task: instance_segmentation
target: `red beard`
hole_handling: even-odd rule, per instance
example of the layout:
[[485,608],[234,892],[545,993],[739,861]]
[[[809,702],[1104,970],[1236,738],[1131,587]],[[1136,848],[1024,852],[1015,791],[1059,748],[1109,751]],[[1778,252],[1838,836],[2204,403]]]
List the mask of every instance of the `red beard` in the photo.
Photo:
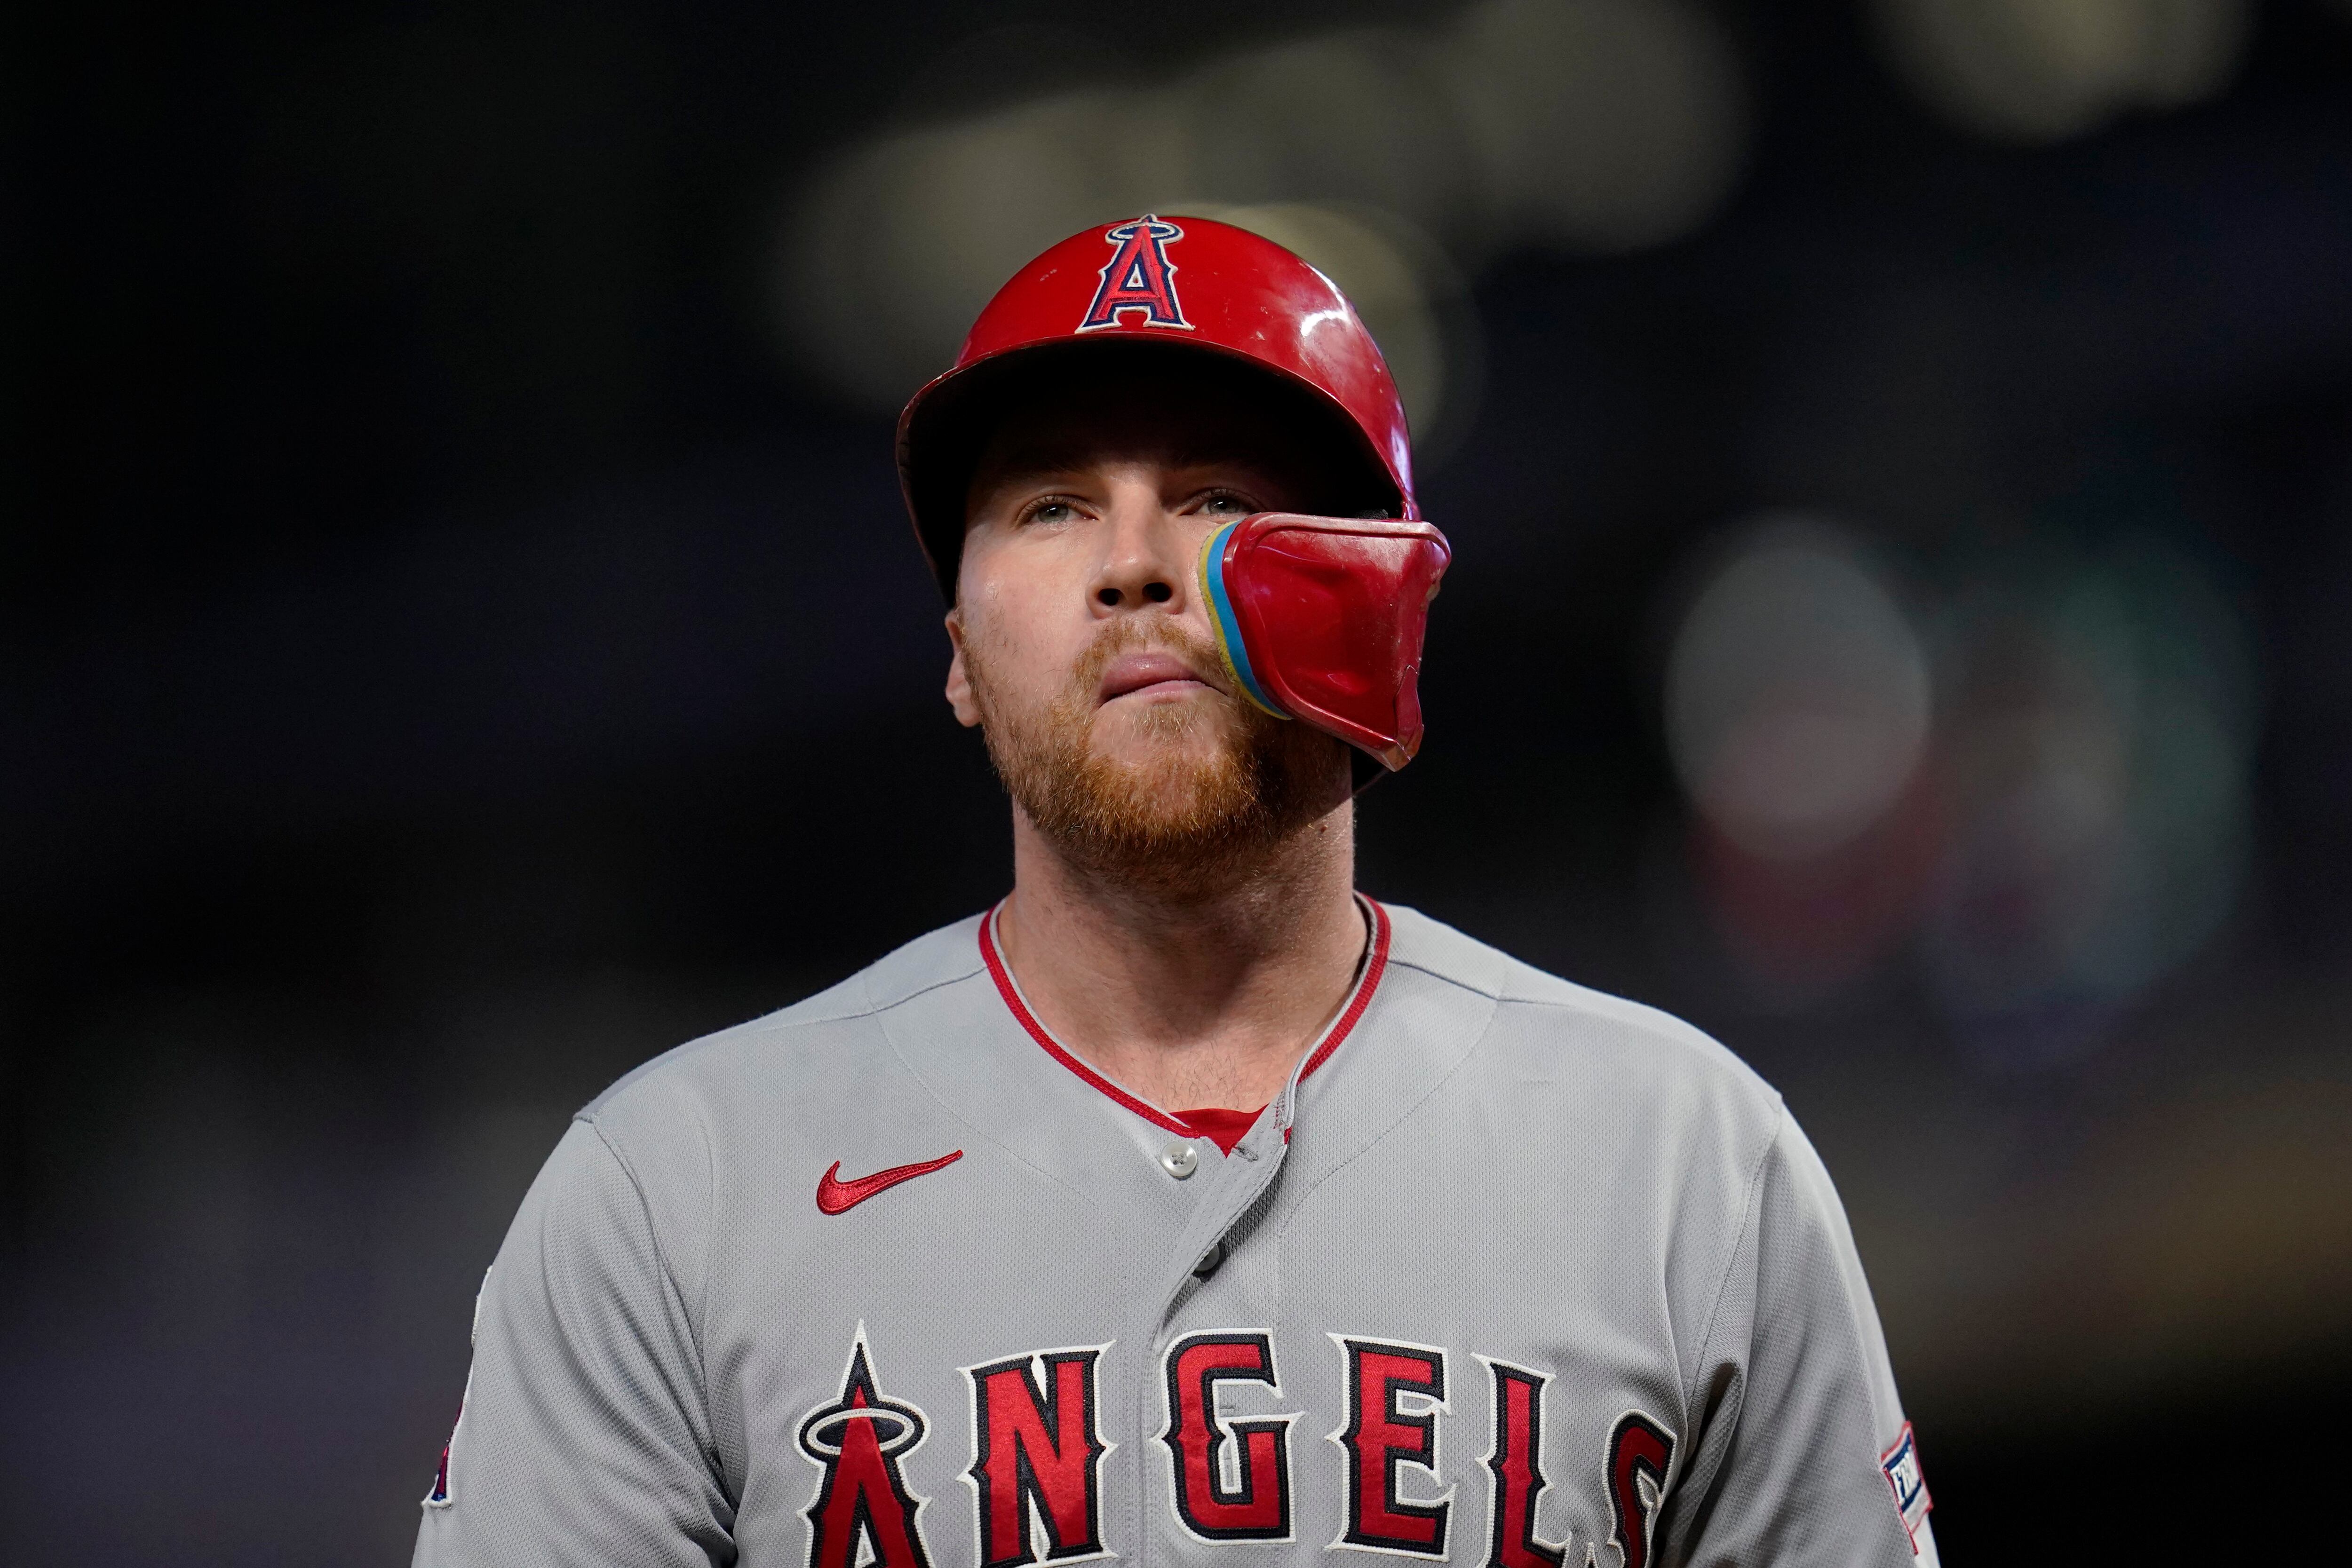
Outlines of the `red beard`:
[[1328,812],[1348,795],[1348,769],[1342,744],[1303,725],[1277,719],[1222,694],[1204,701],[1152,706],[1137,716],[1145,731],[1179,742],[1210,729],[1223,732],[1212,751],[1171,743],[1138,763],[1104,757],[1091,744],[1103,670],[1121,653],[1154,647],[1170,649],[1197,670],[1217,667],[1216,651],[1171,621],[1150,629],[1124,619],[1106,630],[1079,662],[1064,694],[1041,708],[1016,710],[996,687],[978,640],[967,640],[963,656],[992,760],[1008,791],[1032,823],[1079,867],[1168,894],[1209,893],[1244,878],[1273,846]]

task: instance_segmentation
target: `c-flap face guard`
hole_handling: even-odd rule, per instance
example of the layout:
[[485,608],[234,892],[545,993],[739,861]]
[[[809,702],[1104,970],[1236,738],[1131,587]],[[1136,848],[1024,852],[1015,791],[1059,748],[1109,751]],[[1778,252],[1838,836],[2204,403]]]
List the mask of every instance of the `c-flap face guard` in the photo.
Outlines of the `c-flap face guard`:
[[1391,771],[1401,769],[1419,750],[1423,732],[1417,686],[1429,603],[1451,559],[1443,533],[1427,522],[1381,518],[1354,519],[1261,512],[1226,526],[1207,539],[1199,562],[1200,583],[1227,671],[1247,700],[1276,716],[1297,719],[1360,748]]

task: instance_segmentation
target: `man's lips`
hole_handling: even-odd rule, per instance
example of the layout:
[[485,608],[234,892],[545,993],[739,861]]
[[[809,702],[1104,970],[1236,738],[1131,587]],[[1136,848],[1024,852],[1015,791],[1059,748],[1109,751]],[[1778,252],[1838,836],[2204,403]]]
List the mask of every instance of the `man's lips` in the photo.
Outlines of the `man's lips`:
[[1121,654],[1106,668],[1099,689],[1098,701],[1104,704],[1118,697],[1143,693],[1176,694],[1186,688],[1222,689],[1177,655],[1159,651]]

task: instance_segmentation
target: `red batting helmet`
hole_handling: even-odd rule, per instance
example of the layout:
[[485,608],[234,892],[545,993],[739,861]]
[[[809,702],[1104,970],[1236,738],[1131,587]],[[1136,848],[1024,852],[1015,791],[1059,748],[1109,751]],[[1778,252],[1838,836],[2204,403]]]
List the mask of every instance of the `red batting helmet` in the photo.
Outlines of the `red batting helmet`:
[[1328,277],[1293,253],[1254,233],[1211,219],[1149,215],[1085,230],[1045,251],[1005,284],[978,317],[952,368],[918,391],[901,413],[896,447],[902,486],[921,544],[944,590],[951,598],[964,527],[965,492],[979,454],[974,413],[993,401],[975,395],[1007,364],[1092,343],[1154,344],[1211,353],[1263,369],[1328,413],[1376,498],[1398,517],[1417,519],[1405,413],[1384,360],[1347,298]]

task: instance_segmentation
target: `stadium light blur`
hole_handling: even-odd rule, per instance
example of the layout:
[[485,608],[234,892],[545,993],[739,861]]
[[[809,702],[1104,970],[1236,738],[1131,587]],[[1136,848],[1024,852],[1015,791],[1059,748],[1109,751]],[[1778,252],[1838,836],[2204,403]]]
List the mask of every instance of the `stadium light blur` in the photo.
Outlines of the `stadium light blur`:
[[1768,520],[1698,594],[1675,637],[1666,678],[1667,732],[1676,770],[1697,808],[1730,840],[1751,853],[1780,861],[1813,857],[1848,842],[1883,816],[1899,797],[1924,753],[1930,727],[1930,682],[1926,651],[1899,603],[1853,538],[1822,521],[1784,516]]
[[1748,525],[1681,614],[1664,673],[1664,718],[1670,755],[1694,811],[1690,862],[1727,951],[1759,1004],[1786,1010],[1814,1006],[1906,946],[1954,1039],[1979,1065],[2009,1071],[2063,1065],[2095,1047],[2126,1009],[2214,939],[2237,904],[2252,847],[2250,774],[2256,706],[2254,661],[2242,622],[2195,560],[2150,537],[2126,534],[2094,550],[2059,538],[1951,564],[1915,620],[1856,536],[1817,519],[1780,516]]
[[2094,556],[2052,555],[1981,566],[1957,585],[1942,623],[1942,683],[1948,716],[1939,768],[1945,840],[1924,911],[1923,953],[1931,989],[1961,1039],[1987,1063],[2015,1068],[2063,1063],[2095,1045],[2125,1007],[2213,938],[2236,904],[2251,846],[2249,785],[2254,702],[2252,658],[2239,618],[2192,560],[2150,539],[2126,538]]
[[1891,62],[1927,102],[1965,129],[1997,139],[2030,142],[2056,141],[2091,131],[2127,110],[2179,107],[2218,93],[2234,78],[2251,21],[2248,0],[1874,0],[1874,11]]
[[[951,360],[963,331],[992,289],[1031,256],[1086,225],[1143,212],[1258,211],[1310,260],[1385,289],[1391,253],[1419,276],[1391,297],[1442,300],[1458,292],[1456,277],[1507,249],[1534,244],[1601,252],[1663,244],[1703,225],[1734,184],[1746,144],[1744,97],[1735,56],[1718,24],[1691,0],[1486,0],[1432,31],[1352,27],[1227,56],[1171,80],[1068,91],[845,146],[793,194],[782,218],[776,279],[779,324],[791,352],[821,386],[850,403],[887,412]],[[1421,380],[1423,408],[1461,401],[1465,356],[1428,335],[1427,308],[1384,308],[1375,336]],[[1434,237],[1444,247],[1378,239],[1397,233]]]

